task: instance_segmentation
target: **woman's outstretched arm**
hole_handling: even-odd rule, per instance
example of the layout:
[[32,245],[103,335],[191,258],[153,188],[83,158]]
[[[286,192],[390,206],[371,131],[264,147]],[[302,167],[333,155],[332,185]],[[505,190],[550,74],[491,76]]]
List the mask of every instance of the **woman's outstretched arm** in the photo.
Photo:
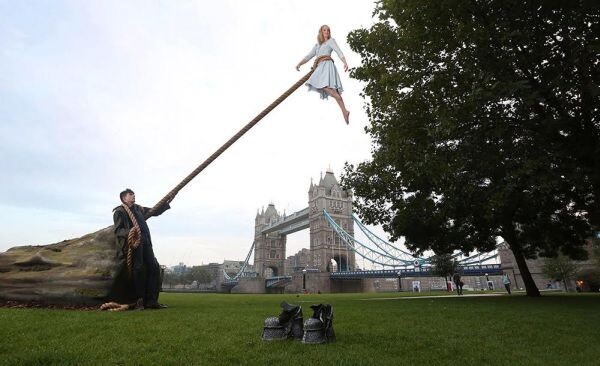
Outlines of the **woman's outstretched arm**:
[[300,67],[301,66],[306,63],[316,55],[318,44],[315,44],[315,45],[312,49],[296,66],[296,70],[299,71]]
[[344,67],[344,71],[348,71],[348,66],[344,55],[341,50],[337,44],[337,43],[333,37],[330,41],[330,44],[332,48],[336,53],[343,63]]
[[303,58],[303,59],[299,61],[299,62],[296,66],[296,70],[299,71],[300,71],[300,66],[301,66],[309,61],[305,58]]

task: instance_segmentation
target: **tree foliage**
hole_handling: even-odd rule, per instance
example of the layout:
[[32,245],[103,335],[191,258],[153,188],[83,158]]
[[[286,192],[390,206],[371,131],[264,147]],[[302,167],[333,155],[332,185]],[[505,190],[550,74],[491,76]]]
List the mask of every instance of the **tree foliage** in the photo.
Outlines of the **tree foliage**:
[[591,256],[592,262],[599,270],[600,268],[600,233],[596,233],[595,237],[591,238]]
[[458,269],[458,262],[449,254],[440,254],[432,257],[431,259],[432,269],[432,273],[438,276],[446,278],[446,280],[449,275],[451,277],[454,272]]
[[171,288],[175,285],[180,284],[184,281],[181,274],[175,273],[171,271],[165,271],[163,279],[163,287],[168,284],[169,288]]
[[557,257],[551,258],[545,258],[542,267],[542,271],[545,275],[551,279],[554,279],[562,281],[566,290],[569,291],[568,281],[574,277],[578,272],[581,267],[569,258],[563,255],[558,255]]
[[196,281],[198,285],[203,284],[209,283],[212,281],[212,277],[211,273],[204,268],[199,266],[193,266],[185,273],[185,277],[187,281],[191,282]]
[[573,258],[585,258],[584,241],[599,224],[600,170],[599,112],[600,22],[599,3],[592,1],[552,1],[480,0],[462,1],[382,0],[376,7],[377,22],[369,29],[355,30],[347,36],[351,48],[362,56],[362,65],[351,72],[353,77],[365,82],[364,92],[370,124],[366,129],[373,139],[372,159],[357,165],[347,164],[342,180],[345,186],[353,189],[358,199],[355,208],[366,223],[381,224],[394,241],[404,235],[408,248],[416,252],[489,251],[496,246],[496,236],[502,236],[514,253],[529,295],[539,295],[524,259],[563,253]]

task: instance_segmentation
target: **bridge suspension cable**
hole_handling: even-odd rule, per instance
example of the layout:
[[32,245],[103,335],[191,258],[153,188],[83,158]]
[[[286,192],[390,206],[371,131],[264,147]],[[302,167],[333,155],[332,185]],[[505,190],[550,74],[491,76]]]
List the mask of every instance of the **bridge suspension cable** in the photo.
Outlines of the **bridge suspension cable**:
[[[424,263],[430,263],[432,258],[433,257],[417,257],[410,253],[401,249],[382,239],[371,231],[353,214],[353,220],[374,245],[393,256],[400,257],[406,257],[420,260]],[[480,263],[494,258],[498,256],[497,251],[493,251],[495,253],[482,259],[480,253],[470,256],[465,257],[462,252],[458,252],[452,255],[451,258],[456,259],[462,265],[470,265]],[[476,260],[473,258],[479,258]]]
[[326,210],[323,210],[324,216],[331,227],[341,239],[348,248],[356,253],[361,257],[370,262],[375,264],[394,267],[399,267],[413,265],[413,261],[399,258],[391,255],[385,251],[372,248],[356,239],[339,226]]
[[247,272],[244,271],[247,267],[251,256],[254,249],[255,245],[256,242],[254,240],[250,249],[242,266],[238,272],[232,277],[223,269],[223,272],[225,280],[230,282],[235,281],[237,281],[240,277],[244,277]]
[[[327,210],[323,210],[326,220],[335,232],[349,249],[358,254],[359,256],[373,264],[394,267],[392,268],[414,266],[417,261],[419,266],[423,264],[430,264],[433,256],[427,257],[418,257],[406,251],[401,249],[382,239],[372,232],[353,215],[353,220],[369,240],[376,248],[361,242],[352,236],[336,223]],[[466,256],[460,252],[453,254],[452,258],[456,259],[460,266],[465,266],[478,264],[498,257],[497,249],[500,245],[499,243],[494,251],[482,258],[480,253],[470,256]]]
[[429,262],[429,258],[420,258],[415,256],[411,253],[403,250],[382,239],[372,232],[358,220],[358,218],[353,214],[353,219],[360,229],[375,246],[391,256],[397,258],[402,258],[408,261],[414,262],[414,260],[419,260]]

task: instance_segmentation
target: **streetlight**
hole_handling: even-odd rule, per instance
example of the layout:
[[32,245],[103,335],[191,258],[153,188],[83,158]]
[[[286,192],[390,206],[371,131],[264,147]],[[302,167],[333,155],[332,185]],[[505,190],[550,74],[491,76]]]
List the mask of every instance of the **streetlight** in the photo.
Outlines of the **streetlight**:
[[306,268],[305,268],[302,270],[303,274],[303,293],[306,293]]
[[401,279],[402,271],[400,268],[397,273],[398,277],[398,291],[400,292],[402,290]]

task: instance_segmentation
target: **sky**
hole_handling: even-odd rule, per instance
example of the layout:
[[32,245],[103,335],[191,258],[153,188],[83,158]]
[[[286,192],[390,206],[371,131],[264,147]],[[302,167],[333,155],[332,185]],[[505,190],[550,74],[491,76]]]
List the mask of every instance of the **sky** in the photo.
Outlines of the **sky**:
[[[254,1],[0,1],[0,212],[0,253],[14,246],[48,244],[88,234],[112,224],[112,209],[119,204],[118,193],[128,187],[135,191],[137,203],[151,207],[242,127],[308,71],[310,63],[297,72],[294,66],[313,48],[320,25],[328,24],[350,67],[361,65],[360,56],[349,49],[346,39],[348,32],[373,25],[374,1]],[[255,212],[270,203],[289,214],[307,207],[309,183],[330,168],[339,179],[345,161],[355,163],[369,159],[372,143],[363,128],[368,124],[361,84],[340,69],[342,64],[334,53],[344,88],[343,96],[350,113],[350,126],[346,125],[334,99],[323,100],[302,86],[185,187],[172,203],[172,208],[160,217],[149,219],[155,253],[161,264],[172,265],[183,262],[189,265],[244,259],[253,241]],[[309,234],[307,230],[288,236],[287,256],[309,246]]]

